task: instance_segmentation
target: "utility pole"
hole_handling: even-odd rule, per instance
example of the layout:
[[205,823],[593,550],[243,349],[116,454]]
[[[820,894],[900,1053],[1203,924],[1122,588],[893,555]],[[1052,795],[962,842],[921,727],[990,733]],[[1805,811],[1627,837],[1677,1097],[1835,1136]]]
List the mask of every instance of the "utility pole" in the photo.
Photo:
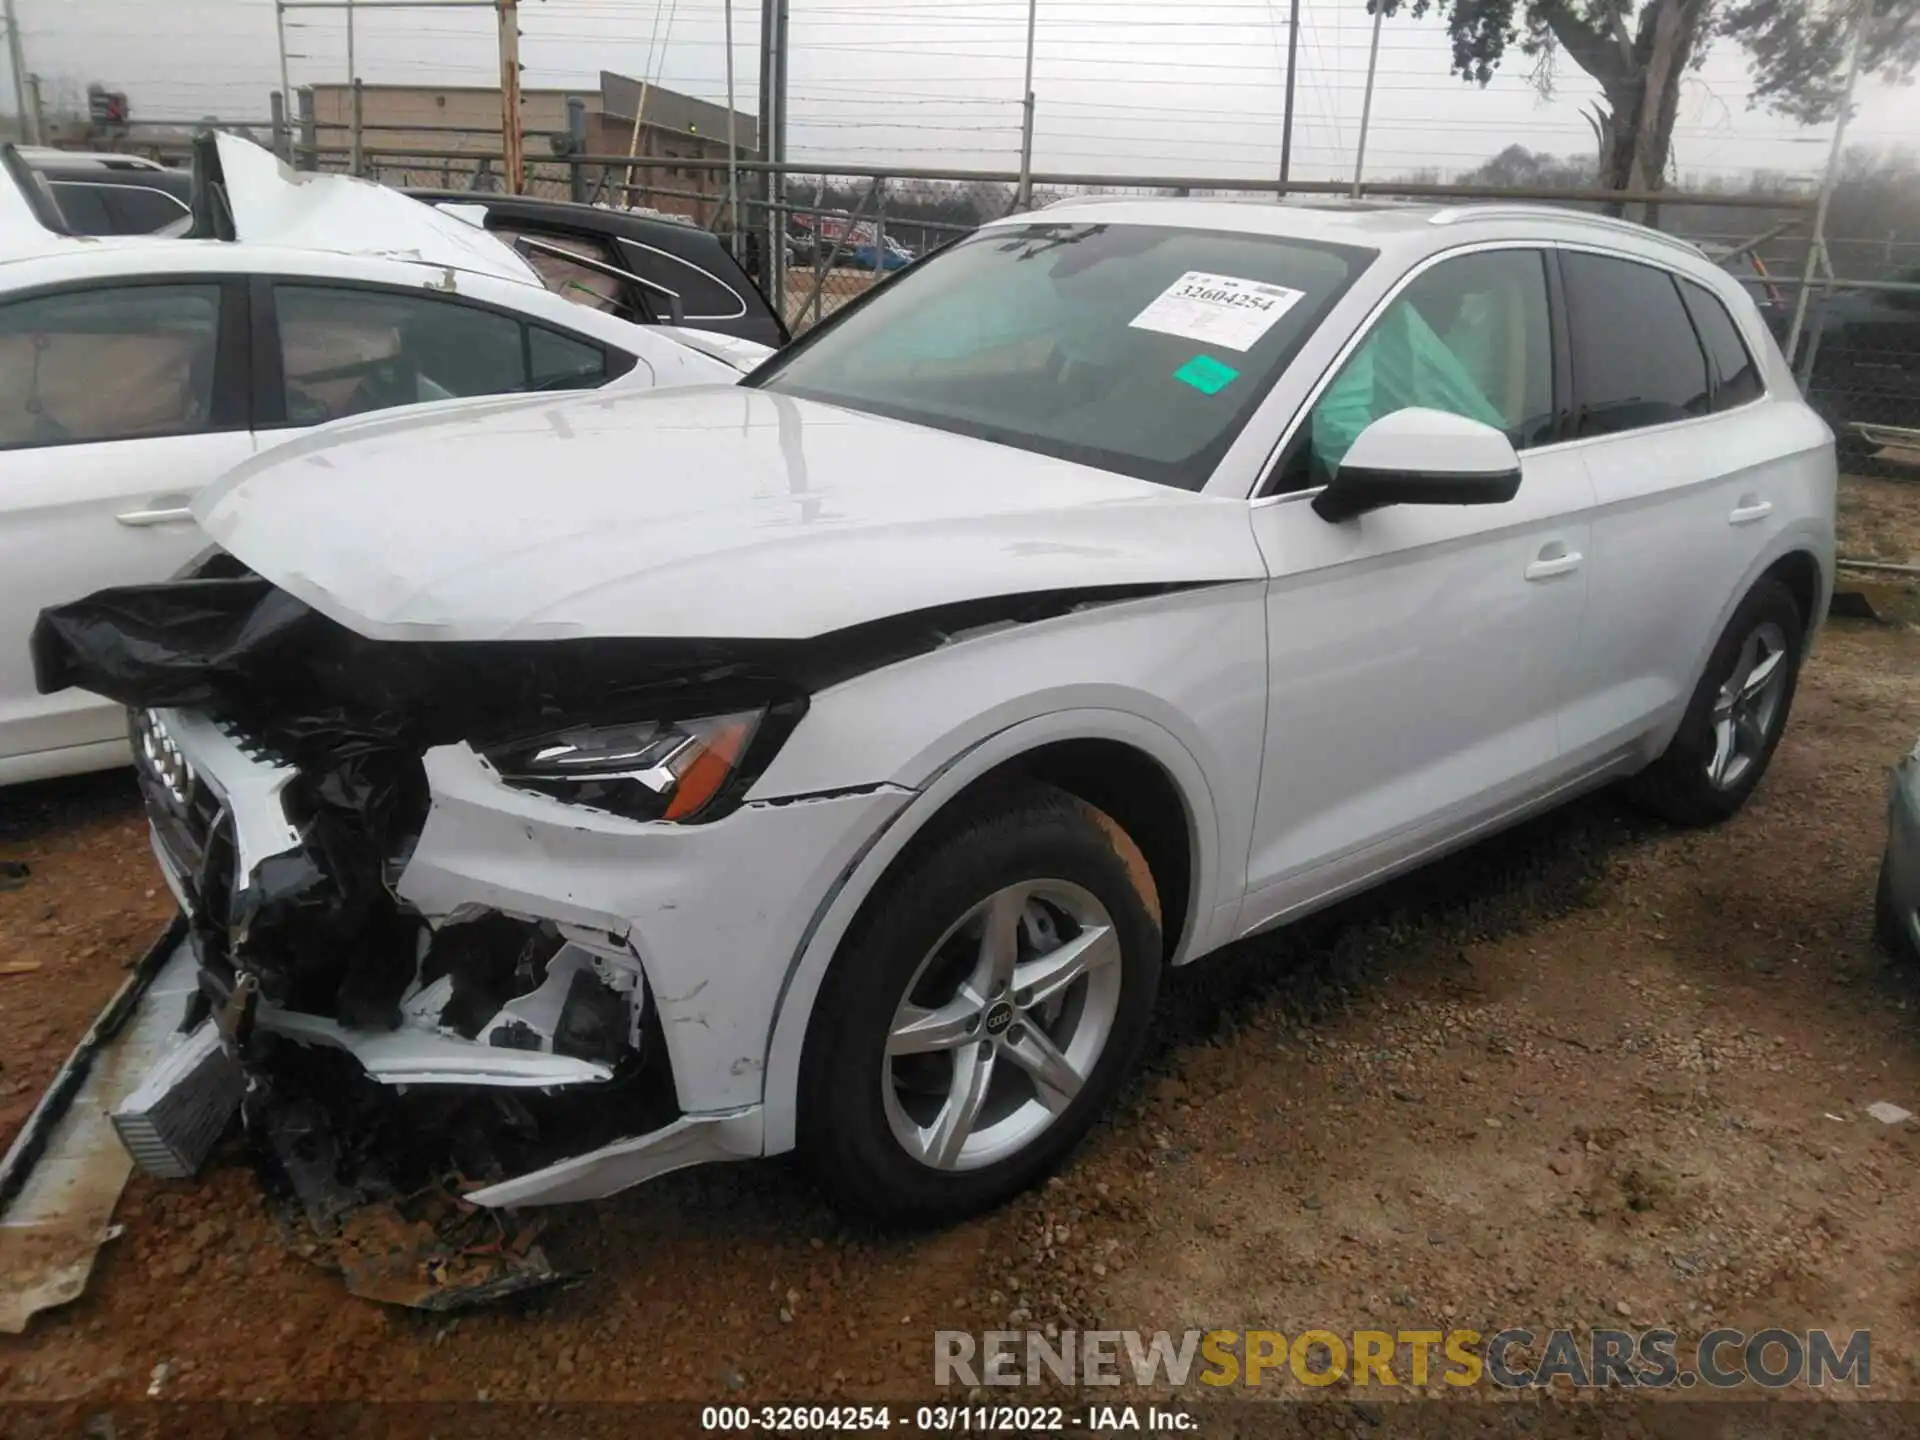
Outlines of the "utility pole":
[[1295,103],[1297,63],[1297,41],[1300,25],[1300,0],[1290,0],[1289,36],[1285,82],[1282,145],[1279,179],[1279,192],[1284,197],[1290,178],[1290,166]]
[[[290,109],[296,103],[290,85],[286,32],[285,6],[284,0],[276,0],[276,24],[280,85],[284,105]],[[289,144],[288,161],[292,161],[291,148]]]
[[354,0],[343,0],[346,13],[346,50],[347,78],[350,85],[357,76],[355,44]]
[[1365,154],[1384,8],[1384,0],[1375,0],[1370,50],[1351,196],[1354,200],[1360,198]]
[[524,189],[523,138],[518,48],[517,0],[498,0],[499,48],[502,102],[503,165],[507,194],[522,194]]
[[1032,153],[1034,133],[1035,101],[1033,86],[1037,0],[1028,0],[1028,18],[1025,59],[1025,79],[1023,93],[1023,117],[1020,170],[1014,208],[1019,211],[1030,209],[1032,202]]
[[41,78],[37,73],[29,73],[28,82],[32,123],[31,130],[36,137],[47,134]]
[[726,60],[726,103],[727,107],[726,142],[728,151],[727,200],[732,252],[737,260],[741,251],[742,228],[740,224],[737,154],[734,33],[732,0],[724,0],[724,17]]
[[[761,0],[757,125],[757,149],[762,161],[771,164],[776,158],[774,150],[775,50],[777,42],[777,0]],[[785,297],[775,290],[771,256],[783,242],[783,228],[775,204],[775,172],[770,168],[762,172],[761,198],[763,202],[763,213],[758,231],[761,255],[757,278],[769,302],[785,318]]]
[[29,89],[22,38],[16,11],[15,0],[4,0],[3,16],[7,34],[9,62],[14,84],[18,132],[28,144],[37,145],[43,142],[36,112],[29,99]]
[[[776,0],[775,133],[776,160],[783,166],[788,162],[789,26],[791,0]],[[782,170],[773,173],[774,215],[776,244],[770,258],[776,293],[784,299],[786,283],[785,199],[787,178]]]

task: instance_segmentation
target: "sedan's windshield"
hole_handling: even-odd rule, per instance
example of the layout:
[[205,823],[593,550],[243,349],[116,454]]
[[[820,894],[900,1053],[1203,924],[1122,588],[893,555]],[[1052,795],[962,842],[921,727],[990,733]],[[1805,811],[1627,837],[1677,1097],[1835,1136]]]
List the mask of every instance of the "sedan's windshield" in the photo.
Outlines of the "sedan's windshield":
[[920,263],[769,365],[748,382],[767,389],[958,432],[1183,488],[1198,489],[1305,338],[1375,252],[1283,237],[1156,226],[1052,223],[993,229],[962,241]]

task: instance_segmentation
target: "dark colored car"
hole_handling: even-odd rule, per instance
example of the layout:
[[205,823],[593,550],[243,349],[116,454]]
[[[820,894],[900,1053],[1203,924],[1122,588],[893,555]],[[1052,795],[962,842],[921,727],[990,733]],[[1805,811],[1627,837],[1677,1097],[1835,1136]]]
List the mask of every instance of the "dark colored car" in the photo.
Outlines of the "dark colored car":
[[25,149],[21,156],[47,183],[70,230],[73,234],[96,236],[152,233],[188,217],[193,182],[190,172],[165,168],[138,157]]
[[555,290],[638,323],[677,324],[745,339],[776,348],[788,343],[788,330],[743,268],[714,234],[695,226],[581,204],[483,192],[410,189],[404,192],[424,202],[484,207],[487,229],[512,242]]
[[1810,308],[1808,324],[1817,327],[1810,342],[1816,344],[1807,398],[1834,426],[1843,457],[1871,457],[1880,447],[1855,427],[1863,426],[1920,431],[1920,266],[1888,277],[1889,281],[1917,287],[1908,291],[1844,289],[1830,298],[1822,311],[1817,297]]
[[[1810,345],[1814,347],[1812,371],[1805,388],[1808,400],[1833,429],[1844,467],[1873,474],[1881,465],[1874,457],[1882,446],[1856,427],[1920,430],[1920,290],[1868,290],[1841,287],[1823,301],[1817,292],[1810,297],[1796,370]],[[1729,266],[1750,291],[1775,338],[1784,347],[1789,336],[1795,304],[1795,288],[1781,285],[1748,255]],[[1894,283],[1920,287],[1920,265],[1884,278]]]
[[[482,192],[409,189],[404,192],[426,203],[478,206],[485,210],[487,228],[515,245],[553,290],[636,323],[678,324],[779,348],[790,338],[784,324],[716,235],[694,226],[585,205]],[[146,234],[190,220],[194,190],[192,171],[166,169],[138,157],[31,150],[21,156],[46,181],[70,232],[85,235]]]

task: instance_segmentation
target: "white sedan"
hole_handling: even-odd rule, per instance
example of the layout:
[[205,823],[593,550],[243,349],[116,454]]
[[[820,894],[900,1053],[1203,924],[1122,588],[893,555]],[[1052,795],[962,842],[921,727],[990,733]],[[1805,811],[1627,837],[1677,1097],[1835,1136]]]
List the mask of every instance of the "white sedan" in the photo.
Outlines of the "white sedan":
[[[241,241],[67,238],[46,229],[30,171],[0,167],[0,785],[119,764],[127,759],[125,709],[88,692],[35,693],[26,637],[40,608],[91,589],[167,579],[207,544],[187,508],[190,497],[233,465],[314,426],[362,412],[465,396],[596,387],[618,377],[628,389],[731,380],[753,360],[731,357],[709,338],[636,326],[553,295],[519,256],[482,230],[390,191],[342,177],[285,178],[270,154],[222,137],[221,156]],[[355,523],[381,524],[377,508]],[[525,476],[531,494],[545,477]]]
[[[1694,247],[1620,221],[1541,209],[1283,205],[1124,199],[1007,218],[929,257],[738,385],[378,421],[243,467],[196,503],[207,532],[253,573],[76,602],[44,615],[35,636],[42,685],[100,684],[143,712],[144,784],[162,865],[183,899],[229,1053],[322,1106],[335,1073],[398,1106],[424,1089],[507,1144],[481,1205],[591,1198],[688,1163],[800,1150],[847,1203],[893,1218],[946,1219],[997,1202],[1049,1171],[1107,1107],[1149,1032],[1161,974],[1615,778],[1681,823],[1731,817],[1767,770],[1832,586],[1834,438],[1804,401],[1750,299]],[[533,1131],[489,1119],[502,1090],[546,1093]]]

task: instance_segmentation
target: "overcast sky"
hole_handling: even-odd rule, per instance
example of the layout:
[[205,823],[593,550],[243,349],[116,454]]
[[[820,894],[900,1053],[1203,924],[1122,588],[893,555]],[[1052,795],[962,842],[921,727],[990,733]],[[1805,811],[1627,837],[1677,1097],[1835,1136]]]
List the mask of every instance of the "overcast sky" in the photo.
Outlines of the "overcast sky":
[[[1287,0],[1038,0],[1036,170],[1264,177],[1279,165]],[[1012,168],[1018,156],[1026,0],[792,0],[791,150],[794,158]],[[264,120],[279,71],[272,0],[17,0],[29,68],[45,77],[48,96],[78,99],[91,79],[128,92],[136,118]],[[1376,176],[1436,165],[1451,176],[1516,141],[1538,151],[1591,155],[1592,137],[1579,112],[1598,88],[1564,63],[1553,100],[1539,98],[1518,55],[1484,92],[1449,77],[1443,23],[1393,19],[1384,25],[1366,172]],[[590,85],[603,67],[717,100],[725,97],[725,8],[714,0],[522,0],[522,54],[528,86]],[[1675,142],[1682,179],[1766,170],[1815,176],[1826,157],[1827,128],[1804,129],[1748,108],[1749,81],[1738,50],[1725,45],[1687,85]],[[1303,0],[1293,166],[1306,179],[1350,176],[1362,105],[1371,21],[1362,0]],[[491,85],[497,75],[493,16],[488,8],[360,11],[355,20],[357,70],[368,83]],[[347,78],[345,12],[292,10],[287,31],[293,85]],[[1868,86],[1849,136],[1865,146],[1920,148],[1920,106],[1914,91]],[[733,15],[737,104],[755,110],[759,5],[743,0]],[[13,104],[10,76],[0,103]]]

